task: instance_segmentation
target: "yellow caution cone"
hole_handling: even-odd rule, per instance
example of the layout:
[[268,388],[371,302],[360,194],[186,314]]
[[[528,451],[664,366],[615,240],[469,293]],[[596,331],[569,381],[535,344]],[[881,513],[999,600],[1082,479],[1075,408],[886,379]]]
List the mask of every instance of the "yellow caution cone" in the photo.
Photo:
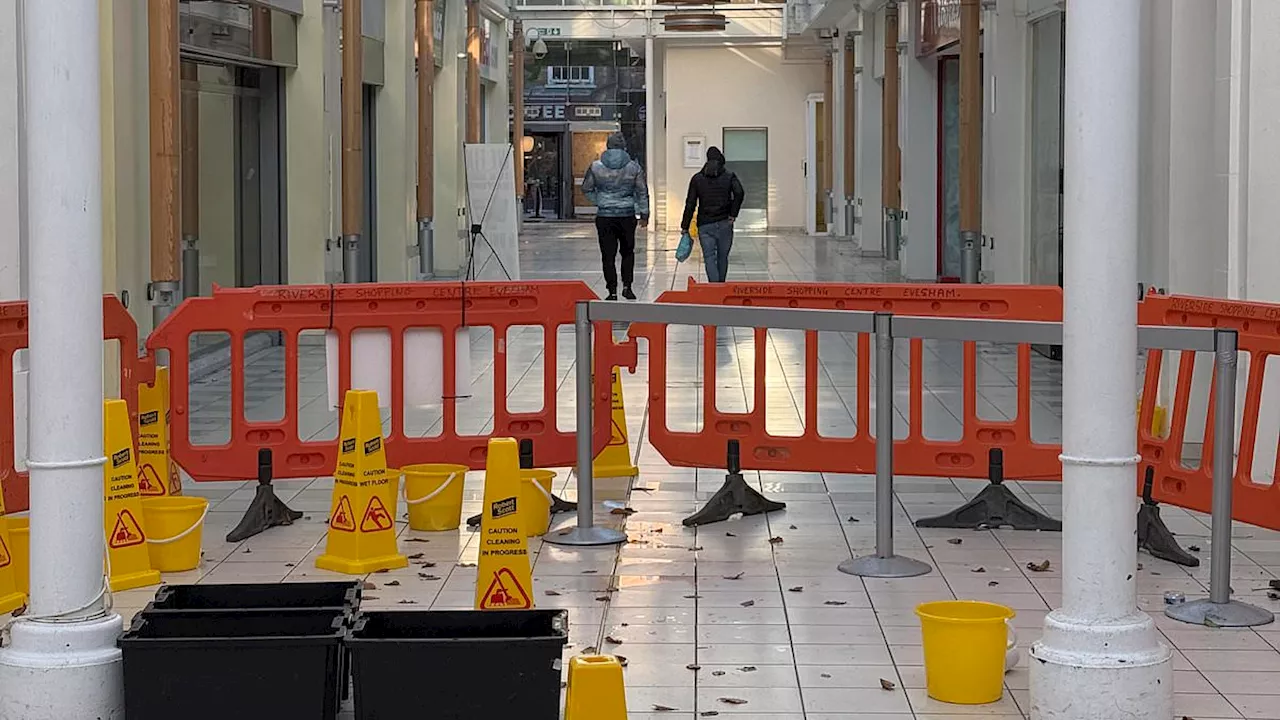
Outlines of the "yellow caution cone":
[[4,517],[3,492],[0,490],[0,614],[8,613],[26,604],[26,596],[17,589],[17,582],[15,574],[16,563],[22,562],[22,558],[15,558],[8,530],[8,523]]
[[141,384],[138,388],[138,484],[140,494],[146,497],[180,495],[182,489],[180,475],[170,456],[169,371],[168,367],[156,367],[154,385]]
[[620,370],[616,366],[612,370],[611,412],[610,441],[593,461],[593,478],[613,478],[634,477],[639,474],[638,468],[632,463],[626,421],[624,402],[620,380]]
[[325,553],[316,558],[316,567],[341,573],[359,575],[381,570],[408,567],[408,558],[398,552],[394,520],[397,510],[398,475],[387,470],[377,392],[365,390],[349,390],[345,396],[335,479]]
[[160,573],[152,568],[143,521],[143,516],[129,412],[126,402],[122,400],[106,400],[104,404],[104,448],[107,460],[104,469],[104,527],[111,591],[119,591],[161,583]]
[[476,608],[480,610],[516,610],[533,608],[531,569],[524,522],[518,443],[512,438],[495,438],[488,442],[483,508],[480,527],[480,546],[476,590]]
[[623,670],[618,658],[611,656],[577,656],[570,659],[563,720],[626,720],[627,716]]

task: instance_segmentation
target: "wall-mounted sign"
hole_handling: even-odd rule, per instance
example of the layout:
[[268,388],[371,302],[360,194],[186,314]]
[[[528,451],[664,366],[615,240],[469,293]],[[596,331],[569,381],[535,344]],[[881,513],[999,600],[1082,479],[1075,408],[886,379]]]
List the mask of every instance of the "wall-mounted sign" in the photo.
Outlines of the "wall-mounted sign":
[[559,37],[561,34],[561,29],[558,27],[537,27],[533,29],[538,37]]
[[683,137],[683,164],[685,168],[701,168],[704,164],[706,141],[706,137],[702,135],[687,135]]
[[598,106],[576,106],[574,109],[574,117],[582,119],[598,119],[602,117],[602,109]]

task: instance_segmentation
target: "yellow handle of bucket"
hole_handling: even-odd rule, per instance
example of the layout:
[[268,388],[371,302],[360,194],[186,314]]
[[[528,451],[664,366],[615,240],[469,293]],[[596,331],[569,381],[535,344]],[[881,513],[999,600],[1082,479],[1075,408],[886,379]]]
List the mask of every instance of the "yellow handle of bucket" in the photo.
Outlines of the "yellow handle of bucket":
[[407,493],[407,481],[402,490],[405,501],[407,505],[416,505],[427,502],[443,493],[462,472],[452,472],[446,480],[436,489],[430,493],[418,499],[409,499]]
[[174,536],[160,539],[149,537],[145,538],[149,544],[156,544],[158,545],[176,542],[188,536],[201,526],[211,508],[211,503],[206,503],[201,515],[190,527]]

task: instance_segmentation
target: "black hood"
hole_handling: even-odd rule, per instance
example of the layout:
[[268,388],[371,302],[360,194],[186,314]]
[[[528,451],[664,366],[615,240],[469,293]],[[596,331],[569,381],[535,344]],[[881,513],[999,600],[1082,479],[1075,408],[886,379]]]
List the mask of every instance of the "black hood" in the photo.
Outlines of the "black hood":
[[702,170],[703,174],[712,178],[720,176],[724,173],[725,161],[725,156],[717,147],[713,146],[707,150],[707,161]]

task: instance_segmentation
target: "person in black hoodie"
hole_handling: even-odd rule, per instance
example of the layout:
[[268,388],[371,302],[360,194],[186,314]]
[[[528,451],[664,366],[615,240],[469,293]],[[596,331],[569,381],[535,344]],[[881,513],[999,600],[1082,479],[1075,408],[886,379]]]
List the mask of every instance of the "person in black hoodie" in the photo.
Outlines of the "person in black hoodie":
[[719,149],[713,146],[707,150],[707,161],[703,168],[690,179],[681,227],[683,232],[688,232],[696,209],[700,243],[703,253],[707,277],[710,282],[724,282],[727,276],[728,258],[733,242],[733,227],[744,200],[745,194],[737,175],[725,169],[725,157]]

